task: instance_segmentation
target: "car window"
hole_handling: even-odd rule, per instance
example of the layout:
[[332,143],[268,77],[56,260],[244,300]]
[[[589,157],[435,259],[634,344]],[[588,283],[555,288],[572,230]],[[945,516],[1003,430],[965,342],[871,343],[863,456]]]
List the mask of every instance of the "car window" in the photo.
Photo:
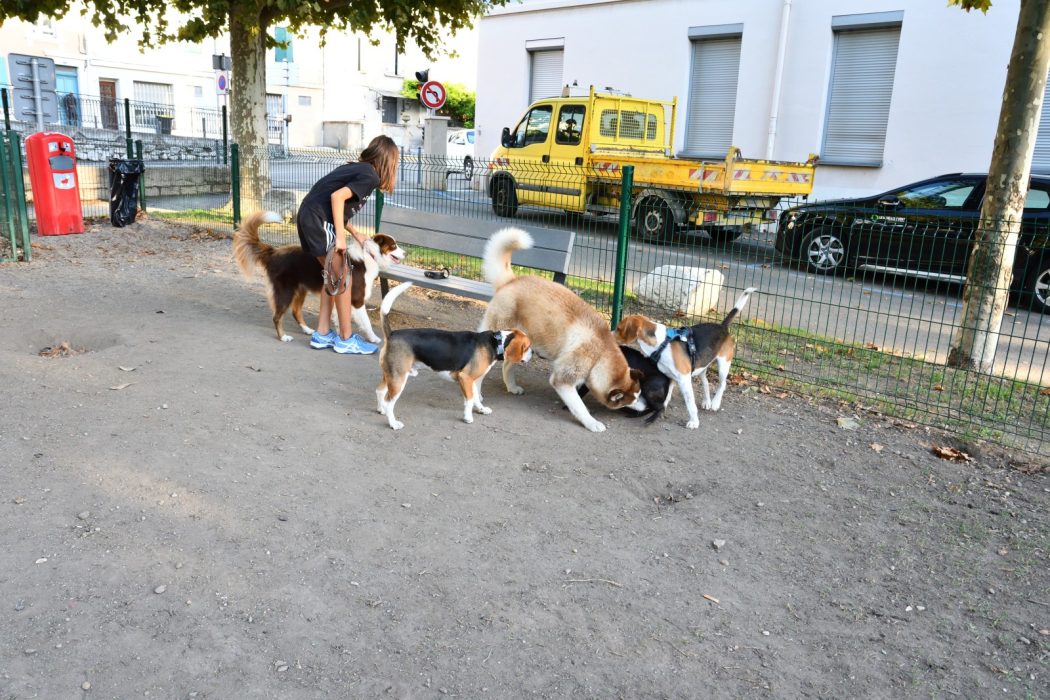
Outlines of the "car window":
[[1030,185],[1026,198],[1024,206],[1025,209],[1044,210],[1050,209],[1050,192],[1045,188],[1035,185]]
[[473,145],[475,142],[475,132],[473,131],[469,131],[466,135],[466,139],[469,144]]
[[935,182],[912,186],[895,193],[902,206],[910,208],[925,208],[929,209],[944,208],[962,208],[975,186],[972,181],[943,180]]
[[558,126],[555,139],[557,144],[568,145],[578,145],[582,137],[582,127],[585,111],[585,105],[564,105],[559,109]]
[[552,113],[552,107],[548,105],[535,107],[524,117],[515,130],[513,141],[514,147],[522,147],[536,143],[542,143],[546,141],[549,132]]

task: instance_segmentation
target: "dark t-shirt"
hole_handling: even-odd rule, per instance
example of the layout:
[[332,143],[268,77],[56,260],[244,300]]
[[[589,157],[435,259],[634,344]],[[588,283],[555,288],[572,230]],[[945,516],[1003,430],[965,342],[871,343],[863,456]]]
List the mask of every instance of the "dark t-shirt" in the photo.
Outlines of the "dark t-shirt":
[[350,163],[338,167],[315,183],[300,205],[300,211],[307,210],[325,220],[332,221],[331,195],[343,187],[348,187],[355,195],[344,204],[344,225],[364,206],[365,201],[380,184],[379,176],[371,163]]

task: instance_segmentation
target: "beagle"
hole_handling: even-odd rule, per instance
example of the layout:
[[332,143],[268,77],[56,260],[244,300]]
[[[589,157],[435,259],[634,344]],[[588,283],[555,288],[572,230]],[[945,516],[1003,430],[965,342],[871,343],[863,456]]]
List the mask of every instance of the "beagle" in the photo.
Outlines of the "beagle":
[[382,379],[376,390],[378,412],[386,416],[391,429],[399,430],[405,425],[395,417],[394,407],[403,390],[409,376],[416,376],[418,366],[426,366],[458,383],[464,398],[463,421],[473,423],[473,411],[488,415],[492,410],[482,404],[481,384],[487,374],[498,359],[510,364],[526,363],[532,358],[532,351],[529,337],[522,330],[475,332],[463,331],[457,332],[434,329],[402,329],[390,331],[388,315],[395,300],[413,285],[406,281],[387,293],[381,307],[382,327],[384,342],[380,356]]
[[[750,296],[757,288],[746,288],[722,323],[702,323],[679,329],[671,329],[644,316],[632,315],[622,318],[615,335],[620,343],[634,346],[656,363],[660,370],[678,384],[690,416],[686,427],[692,429],[699,427],[698,411],[691,378],[699,374],[704,392],[703,409],[715,411],[719,410],[735,349],[735,342],[729,331],[730,324],[746,304]],[[712,399],[706,373],[712,363],[718,363],[719,385]]]

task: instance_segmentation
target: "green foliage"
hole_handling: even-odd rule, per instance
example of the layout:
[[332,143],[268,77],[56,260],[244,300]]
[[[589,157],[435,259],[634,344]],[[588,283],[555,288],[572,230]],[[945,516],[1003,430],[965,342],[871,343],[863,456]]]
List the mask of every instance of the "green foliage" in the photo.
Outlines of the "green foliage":
[[[454,126],[463,126],[471,129],[474,125],[476,97],[475,93],[467,89],[464,85],[456,83],[443,83],[447,92],[446,104],[437,113],[437,115],[450,117]],[[405,80],[402,86],[401,95],[409,99],[418,100],[420,84],[415,78]]]
[[992,4],[992,0],[948,0],[950,5],[958,6],[968,12],[974,9],[978,9],[983,13],[987,13]]

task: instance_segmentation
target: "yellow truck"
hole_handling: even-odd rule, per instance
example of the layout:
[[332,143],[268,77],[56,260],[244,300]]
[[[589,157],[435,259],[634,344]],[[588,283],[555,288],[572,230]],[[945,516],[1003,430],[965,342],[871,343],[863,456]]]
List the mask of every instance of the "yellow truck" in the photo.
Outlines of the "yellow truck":
[[775,220],[775,208],[782,197],[808,196],[812,191],[816,159],[812,154],[805,163],[743,159],[737,148],[731,147],[725,160],[709,160],[675,157],[673,139],[678,101],[657,101],[616,94],[596,93],[592,85],[587,96],[543,99],[532,103],[514,129],[503,128],[500,147],[493,152],[489,166],[488,192],[496,215],[514,217],[520,204],[599,215],[619,213],[623,166],[634,165],[631,212],[639,237],[652,242],[673,240],[679,233],[700,228],[716,241],[727,243],[754,226]]

